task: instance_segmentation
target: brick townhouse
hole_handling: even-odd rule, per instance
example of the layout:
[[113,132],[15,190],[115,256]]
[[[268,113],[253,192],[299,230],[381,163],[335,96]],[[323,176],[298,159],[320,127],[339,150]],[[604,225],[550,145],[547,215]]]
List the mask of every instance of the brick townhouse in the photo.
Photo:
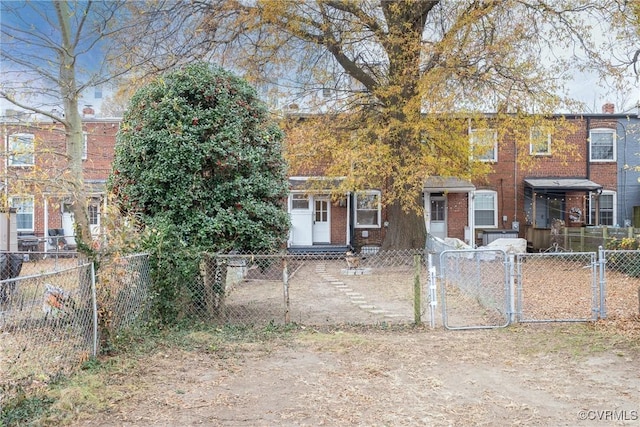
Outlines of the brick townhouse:
[[[510,131],[499,134],[485,124],[482,129],[469,128],[469,144],[489,141],[490,149],[479,160],[491,163],[492,172],[485,178],[469,182],[452,177],[433,177],[427,180],[423,189],[426,226],[429,233],[437,237],[454,237],[473,245],[483,245],[497,237],[530,237],[533,231],[541,230],[547,234],[555,219],[570,227],[590,225],[640,225],[640,187],[638,170],[640,146],[640,120],[637,115],[615,114],[612,104],[606,104],[601,114],[556,116],[565,121],[561,131],[546,133],[532,128],[528,156],[533,157],[530,167],[524,168],[516,161],[518,145]],[[63,128],[58,124],[41,122],[28,125],[7,121],[1,125],[6,157],[0,166],[2,170],[4,195],[16,212],[17,232],[23,235],[36,236],[39,241],[38,250],[51,250],[51,235],[60,232],[71,237],[72,233],[68,194],[54,184],[66,165]],[[300,172],[289,178],[291,191],[286,204],[292,224],[288,245],[293,250],[343,250],[350,246],[366,251],[379,247],[384,239],[386,216],[380,202],[382,194],[378,189],[347,193],[336,197],[332,193],[340,178],[323,176],[323,165]],[[105,208],[106,183],[110,170],[119,120],[84,117],[85,146],[84,171],[87,190],[91,197],[89,216],[93,233],[99,233],[101,215]],[[572,154],[565,160],[553,151],[561,139]]]
[[[4,250],[23,250],[46,251],[57,249],[64,245],[66,249],[72,249],[75,242],[73,235],[73,217],[69,208],[71,202],[70,191],[63,178],[68,166],[64,129],[61,124],[47,121],[29,122],[9,118],[1,124],[0,131],[4,145],[3,160],[0,164],[2,172],[2,197],[16,213],[11,215],[16,226],[17,239],[3,238]],[[92,233],[97,235],[100,231],[101,217],[106,205],[106,185],[114,155],[115,137],[119,127],[120,119],[98,119],[91,116],[83,118],[83,169],[86,191],[90,198],[88,215]]]
[[[560,124],[559,129],[540,138],[541,134],[532,129],[528,155],[535,157],[528,168],[521,167],[516,160],[517,145],[511,134],[506,131],[500,141],[495,140],[495,148],[486,160],[492,163],[492,171],[486,179],[475,182],[461,182],[453,178],[441,185],[430,183],[425,186],[425,205],[428,231],[438,237],[455,237],[473,245],[484,245],[499,237],[524,237],[531,240],[535,234],[548,236],[554,220],[561,220],[566,227],[577,227],[591,225],[614,226],[633,226],[634,208],[640,206],[640,187],[637,168],[640,131],[638,115],[614,114],[613,104],[605,104],[602,114],[557,116],[565,120],[565,124]],[[561,140],[570,150],[570,155],[566,160],[554,152],[554,142]],[[535,249],[542,249],[546,242],[537,242]]]

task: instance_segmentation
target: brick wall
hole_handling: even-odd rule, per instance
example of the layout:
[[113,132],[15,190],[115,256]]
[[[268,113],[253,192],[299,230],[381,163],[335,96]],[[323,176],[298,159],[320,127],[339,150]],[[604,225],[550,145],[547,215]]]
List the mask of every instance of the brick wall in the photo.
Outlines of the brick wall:
[[[34,134],[35,156],[35,167],[6,167],[5,162],[0,162],[0,170],[8,176],[9,187],[8,192],[10,196],[19,193],[34,196],[34,233],[40,237],[44,237],[45,223],[45,211],[44,194],[53,191],[48,184],[49,180],[61,179],[68,165],[64,127],[58,123],[43,122],[29,125],[7,124],[2,125],[1,132],[4,144],[10,135],[18,133]],[[119,120],[110,120],[88,119],[83,122],[83,130],[87,135],[87,159],[83,161],[84,179],[102,181],[108,178],[114,157],[115,139],[119,126]],[[48,221],[47,228],[62,228],[62,198],[49,195],[47,199],[48,207]],[[35,184],[23,184],[29,182]]]

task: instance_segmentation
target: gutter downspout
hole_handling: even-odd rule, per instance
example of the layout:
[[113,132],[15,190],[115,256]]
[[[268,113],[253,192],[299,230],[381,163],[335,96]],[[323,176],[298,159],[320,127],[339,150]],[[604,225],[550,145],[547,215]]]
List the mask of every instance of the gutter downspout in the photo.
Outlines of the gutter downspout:
[[468,243],[472,248],[476,248],[475,237],[475,207],[474,209],[475,203],[475,190],[471,190],[473,191],[468,192],[468,214],[469,222],[470,238]]

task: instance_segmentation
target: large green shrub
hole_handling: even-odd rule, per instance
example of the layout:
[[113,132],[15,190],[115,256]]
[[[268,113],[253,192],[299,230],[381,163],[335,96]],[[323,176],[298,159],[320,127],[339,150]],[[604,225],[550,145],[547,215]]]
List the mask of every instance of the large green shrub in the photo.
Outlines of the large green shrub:
[[154,238],[146,240],[154,255],[154,276],[162,304],[174,306],[171,300],[179,293],[177,287],[190,285],[183,282],[197,272],[197,260],[190,259],[192,254],[202,251],[261,251],[282,247],[286,241],[289,223],[283,204],[288,191],[285,162],[282,156],[283,133],[271,119],[265,105],[258,99],[255,90],[243,80],[224,70],[204,63],[196,63],[162,77],[142,88],[133,96],[117,137],[114,162],[109,185],[120,211],[126,216],[133,217],[144,227],[153,226],[161,237],[163,250],[159,251]]

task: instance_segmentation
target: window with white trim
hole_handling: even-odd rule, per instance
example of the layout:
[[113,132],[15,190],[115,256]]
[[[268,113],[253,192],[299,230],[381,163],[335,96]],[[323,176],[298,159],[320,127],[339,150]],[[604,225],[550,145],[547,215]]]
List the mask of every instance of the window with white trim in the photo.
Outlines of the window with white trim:
[[493,162],[497,162],[497,131],[494,129],[472,129],[469,131],[470,135],[470,139],[472,158],[479,161]]
[[367,191],[365,192],[359,192],[355,194],[355,218],[354,220],[356,228],[369,228],[380,227],[381,219],[381,212],[380,191]]
[[34,196],[20,196],[11,198],[11,207],[16,208],[16,225],[17,231],[34,231]]
[[535,126],[530,129],[530,154],[536,156],[545,156],[551,154],[551,134],[549,130],[543,127],[539,126]]
[[19,133],[17,134],[9,135],[8,140],[8,162],[9,166],[33,166],[35,163],[34,138],[34,134],[27,134]]
[[[590,222],[596,225],[601,225],[614,226],[615,220],[616,192],[604,190],[599,196],[593,194],[590,200],[590,216],[591,214]],[[598,197],[598,203],[596,203],[595,197]],[[596,207],[598,210],[598,215],[596,215]]]
[[475,193],[474,202],[474,207],[475,227],[497,227],[497,192],[489,190],[480,190]]
[[309,197],[305,194],[295,193],[291,195],[291,209],[294,210],[308,210],[309,208]]
[[99,206],[97,202],[93,202],[88,205],[88,215],[89,225],[100,226]]
[[87,132],[83,132],[83,143],[82,160],[86,160],[88,157],[88,134]]
[[589,134],[590,148],[590,161],[598,162],[599,161],[615,161],[616,155],[616,133],[614,129],[591,129]]

